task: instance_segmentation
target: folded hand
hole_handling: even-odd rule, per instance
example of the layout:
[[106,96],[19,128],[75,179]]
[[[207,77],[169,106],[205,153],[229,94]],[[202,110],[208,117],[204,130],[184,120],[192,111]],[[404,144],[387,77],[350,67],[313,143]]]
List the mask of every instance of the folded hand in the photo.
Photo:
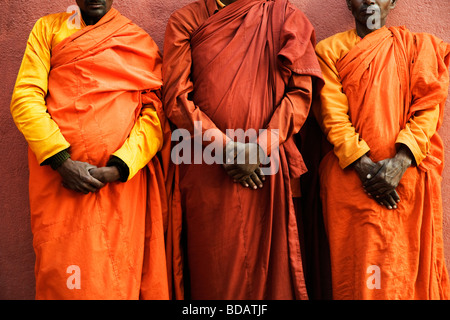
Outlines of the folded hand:
[[263,153],[259,145],[255,143],[247,143],[231,142],[227,147],[225,152],[226,160],[223,166],[227,173],[235,182],[239,182],[242,186],[254,189],[262,188],[265,178],[260,168],[260,160]]
[[90,192],[95,192],[104,187],[106,185],[99,180],[93,177],[88,171],[97,168],[89,163],[78,161],[74,161],[69,158],[57,169],[62,178],[62,183],[65,188],[78,192],[85,194],[87,194]]

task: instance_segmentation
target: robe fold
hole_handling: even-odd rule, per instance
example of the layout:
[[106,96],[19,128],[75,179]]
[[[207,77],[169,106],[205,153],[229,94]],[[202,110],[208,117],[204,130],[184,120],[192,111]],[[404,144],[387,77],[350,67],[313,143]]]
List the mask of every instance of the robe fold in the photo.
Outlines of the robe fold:
[[[180,164],[181,201],[185,223],[188,293],[191,299],[307,299],[303,269],[296,212],[294,206],[292,184],[307,170],[293,139],[307,118],[312,98],[312,79],[321,79],[320,69],[314,51],[314,30],[303,14],[287,1],[239,0],[219,10],[215,0],[199,0],[181,9],[170,17],[167,27],[163,61],[164,107],[168,118],[179,128],[187,129],[194,136],[195,121],[202,121],[199,130],[204,136],[203,148],[210,146],[209,129],[214,129],[216,140],[222,147],[234,137],[226,134],[228,129],[255,130],[258,134],[264,129],[269,134],[257,136],[257,141],[267,153],[279,158],[278,172],[267,176],[262,190],[249,190],[233,182],[220,164]],[[273,151],[272,145],[279,145],[279,150]]]
[[[112,8],[97,24],[70,31],[71,35],[61,39],[61,35],[69,32],[66,22],[69,17],[66,13],[46,16],[37,23],[31,35],[14,94],[11,109],[15,121],[29,143],[29,189],[33,243],[36,255],[36,299],[168,299],[169,295],[164,238],[167,210],[165,175],[158,157],[153,157],[167,140],[167,127],[158,93],[161,87],[161,59],[157,46],[147,33]],[[111,155],[116,153],[129,167],[131,173],[126,183],[110,183],[96,193],[82,194],[63,188],[59,174],[48,166],[41,166],[42,161],[66,147],[69,151],[72,159],[87,162],[99,167],[105,166]],[[161,161],[167,163],[167,157]]]
[[[402,27],[384,27],[359,40],[354,30],[336,35],[319,43],[316,49],[325,79],[325,86],[321,93],[321,107],[315,111],[323,130],[335,149],[325,156],[320,165],[320,179],[325,223],[330,246],[333,295],[333,299],[449,299],[450,287],[444,256],[442,222],[441,175],[443,167],[443,144],[438,132],[442,122],[449,81],[450,45],[428,34],[415,34]],[[400,144],[406,145],[414,156],[416,164],[408,168],[396,189],[401,199],[396,210],[388,210],[364,193],[360,179],[350,164],[366,153],[374,162],[394,157]]]

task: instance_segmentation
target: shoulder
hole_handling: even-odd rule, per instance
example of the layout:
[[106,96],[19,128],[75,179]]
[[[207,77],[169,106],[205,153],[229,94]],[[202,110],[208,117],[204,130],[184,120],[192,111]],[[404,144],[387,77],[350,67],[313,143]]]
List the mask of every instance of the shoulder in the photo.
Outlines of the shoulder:
[[275,24],[278,20],[283,33],[291,34],[295,34],[299,41],[303,44],[312,42],[313,46],[315,46],[316,38],[314,27],[304,13],[298,8],[287,0],[274,0],[274,8],[272,12]]
[[56,13],[47,15],[42,17],[38,19],[35,25],[37,26],[49,28],[57,27],[59,28],[63,23],[67,23],[68,19],[72,16],[72,13],[68,13],[65,12],[61,13]]
[[193,32],[203,21],[207,19],[209,15],[205,1],[206,0],[200,0],[191,3],[177,10],[169,16],[168,25],[169,28],[184,29],[189,32]]
[[410,31],[407,27],[403,26],[392,26],[394,27],[389,27],[389,29],[394,35],[401,39],[404,43],[409,44],[416,43],[419,41],[436,43],[440,43],[444,41],[443,40],[432,34],[423,32],[414,32]]
[[65,13],[60,13],[50,14],[42,17],[37,20],[31,32],[31,35],[38,39],[46,41],[50,43],[54,35],[58,33],[61,29],[66,28],[68,21],[72,14],[63,12]]
[[34,46],[39,45],[48,49],[50,49],[52,45],[55,35],[58,34],[61,29],[67,28],[67,24],[68,20],[71,16],[71,13],[62,13],[50,14],[42,17],[37,20],[30,34],[28,42],[29,44]]
[[354,29],[346,31],[335,34],[320,41],[317,45],[317,46],[320,51],[324,51],[329,48],[337,48],[342,46],[346,46],[350,39],[356,38],[355,30]]
[[349,52],[352,47],[358,42],[358,38],[356,34],[354,29],[338,33],[327,38],[319,42],[316,47],[316,53],[321,57],[325,57],[332,58],[337,61],[339,59]]
[[407,48],[411,48],[413,54],[419,54],[423,51],[430,55],[437,54],[443,56],[448,55],[450,50],[450,44],[447,43],[440,38],[432,34],[423,32],[413,32],[408,29],[404,26],[397,26],[395,27],[390,27],[389,29]]

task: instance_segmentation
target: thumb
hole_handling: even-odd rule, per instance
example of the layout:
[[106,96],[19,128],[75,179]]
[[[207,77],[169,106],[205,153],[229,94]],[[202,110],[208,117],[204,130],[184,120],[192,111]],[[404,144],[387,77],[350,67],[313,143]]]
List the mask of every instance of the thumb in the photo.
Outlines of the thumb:
[[87,164],[86,167],[86,169],[90,175],[90,171],[93,169],[97,169],[97,166],[91,165],[92,164]]

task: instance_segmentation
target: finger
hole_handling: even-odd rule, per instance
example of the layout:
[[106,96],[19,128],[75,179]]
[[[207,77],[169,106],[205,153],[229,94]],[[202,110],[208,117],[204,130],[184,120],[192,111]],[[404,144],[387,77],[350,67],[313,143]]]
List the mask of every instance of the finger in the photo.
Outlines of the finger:
[[387,192],[387,191],[392,188],[385,185],[386,184],[379,182],[381,183],[377,183],[370,186],[363,187],[364,189],[365,190],[373,196],[380,195],[381,195]]
[[384,199],[382,199],[381,202],[383,205],[389,209],[392,209],[392,206]]
[[371,192],[372,196],[376,198],[383,198],[389,195],[392,189],[391,187],[381,187]]
[[257,187],[262,188],[263,186],[263,184],[256,173],[253,173],[250,177],[250,178],[254,183]]
[[365,187],[363,186],[364,191],[370,196],[375,197],[379,196],[381,194],[380,189],[380,185],[375,185],[377,186]]
[[379,177],[380,176],[376,176],[369,179],[362,183],[365,188],[369,188],[384,181],[384,180]]
[[255,172],[258,176],[261,181],[265,181],[266,179],[266,178],[261,169],[262,168],[257,168],[255,171]]
[[99,189],[88,183],[81,183],[78,187],[79,191],[85,194],[87,194],[91,192],[93,193],[97,191]]
[[396,190],[394,190],[391,194],[392,197],[397,203],[400,202],[400,198]]
[[93,169],[97,169],[97,167],[93,165],[89,164],[87,164],[86,167],[86,169],[88,172]]
[[248,183],[244,180],[238,182],[244,187],[247,188],[249,187]]
[[388,194],[385,198],[385,200],[389,205],[392,209],[397,209],[397,204],[395,200],[394,200],[390,194]]
[[254,182],[251,177],[249,177],[244,181],[248,184],[249,188],[253,189],[257,189],[258,188],[256,184]]
[[90,175],[87,179],[86,183],[87,183],[89,187],[88,190],[96,190],[94,191],[90,191],[93,192],[97,191],[97,190],[102,188],[106,185],[104,183],[97,179],[91,176]]

